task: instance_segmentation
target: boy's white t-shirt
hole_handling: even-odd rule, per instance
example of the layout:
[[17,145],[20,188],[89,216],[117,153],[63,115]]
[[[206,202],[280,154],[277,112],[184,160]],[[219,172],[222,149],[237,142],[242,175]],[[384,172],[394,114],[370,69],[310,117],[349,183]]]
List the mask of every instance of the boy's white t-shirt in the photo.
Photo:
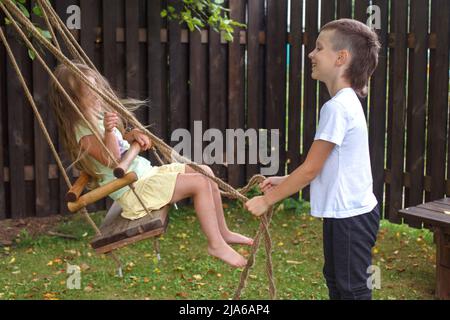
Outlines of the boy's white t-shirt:
[[373,183],[369,151],[367,126],[366,119],[360,101],[352,88],[343,88],[332,99],[325,103],[321,110],[319,124],[314,140],[324,140],[336,144],[319,175],[311,183],[311,214],[316,217],[325,218],[346,218],[370,212],[377,204],[377,200],[373,192]]

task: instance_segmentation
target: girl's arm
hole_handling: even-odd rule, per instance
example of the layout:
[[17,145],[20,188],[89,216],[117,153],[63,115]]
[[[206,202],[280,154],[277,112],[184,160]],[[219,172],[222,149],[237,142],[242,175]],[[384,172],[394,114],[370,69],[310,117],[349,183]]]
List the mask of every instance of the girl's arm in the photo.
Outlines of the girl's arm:
[[149,137],[140,130],[135,128],[129,132],[126,132],[123,137],[126,140],[131,144],[135,141],[138,142],[141,147],[141,151],[145,151],[151,148],[152,147],[152,143]]
[[256,197],[250,200],[246,204],[246,208],[254,214],[258,216],[263,214],[270,206],[287,197],[297,192],[307,186],[321,171],[328,157],[335,146],[333,143],[321,140],[316,140],[313,143],[303,164],[298,167],[294,172],[287,176],[285,180],[271,191],[262,196]]
[[[116,161],[120,161],[120,150],[119,146],[118,139],[114,133],[114,129],[117,127],[119,119],[116,113],[110,112],[105,112],[103,122],[105,129],[104,137],[103,142],[112,155]],[[94,135],[89,135],[84,137],[80,140],[81,148],[98,161],[104,165],[110,167],[114,167],[114,162],[110,158],[106,151]]]
[[[114,167],[114,163],[110,159],[108,155],[94,135],[89,135],[83,137],[80,141],[80,145],[82,149],[86,151],[89,155],[98,161],[102,164],[109,167]],[[106,146],[112,154],[117,161],[120,161],[120,151],[118,142],[117,138],[113,132],[105,132],[105,135],[103,141]]]

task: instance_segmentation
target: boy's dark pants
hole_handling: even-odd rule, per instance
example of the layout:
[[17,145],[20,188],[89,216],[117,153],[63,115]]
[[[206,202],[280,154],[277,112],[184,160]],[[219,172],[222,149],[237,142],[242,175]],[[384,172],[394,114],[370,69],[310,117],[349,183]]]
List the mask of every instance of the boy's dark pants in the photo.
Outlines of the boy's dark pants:
[[324,266],[323,272],[329,291],[330,299],[338,299],[367,300],[372,298],[371,290],[368,288],[367,281],[371,274],[367,272],[368,267],[372,264],[371,253],[372,249],[375,244],[379,226],[380,214],[378,204],[371,212],[353,217],[341,219],[329,218],[324,218],[323,225]]

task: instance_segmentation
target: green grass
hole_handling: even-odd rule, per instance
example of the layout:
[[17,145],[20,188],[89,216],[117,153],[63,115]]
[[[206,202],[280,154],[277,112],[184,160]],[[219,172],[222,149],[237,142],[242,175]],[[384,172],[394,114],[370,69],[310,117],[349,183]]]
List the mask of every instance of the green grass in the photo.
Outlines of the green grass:
[[[238,284],[241,270],[236,270],[206,254],[206,240],[199,228],[198,222],[191,208],[172,210],[168,231],[161,240],[162,259],[159,263],[155,257],[151,240],[142,242],[117,251],[124,265],[124,278],[117,278],[114,263],[108,257],[96,255],[87,243],[94,233],[80,216],[73,216],[64,220],[58,227],[58,231],[79,236],[81,240],[69,240],[41,235],[34,239],[24,232],[20,236],[19,243],[12,248],[0,248],[0,299],[231,299]],[[280,210],[275,214],[271,228],[274,249],[273,256],[274,271],[279,299],[327,299],[327,290],[322,274],[322,246],[321,221],[306,214],[292,210]],[[381,268],[381,290],[374,290],[374,299],[432,299],[435,283],[434,268],[435,251],[431,233],[425,230],[417,230],[383,221],[374,253],[374,263]],[[268,294],[263,245],[260,247],[256,263],[243,294],[242,299],[268,299]],[[236,205],[226,209],[226,218],[231,229],[252,236],[258,227],[258,221]],[[68,276],[66,271],[67,263],[81,267],[81,290],[68,290],[66,284]],[[244,254],[248,253],[249,248],[236,246],[237,250]],[[92,214],[97,222],[101,220],[103,213]]]

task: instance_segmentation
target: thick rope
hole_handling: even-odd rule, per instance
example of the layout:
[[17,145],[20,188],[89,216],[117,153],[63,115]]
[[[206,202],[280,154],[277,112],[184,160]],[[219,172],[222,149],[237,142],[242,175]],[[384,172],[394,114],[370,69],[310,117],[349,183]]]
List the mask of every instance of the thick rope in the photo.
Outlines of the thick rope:
[[[225,190],[224,194],[228,196],[239,200],[245,203],[248,199],[229,185],[216,177],[209,174],[203,170],[200,166],[178,154],[161,140],[150,132],[121,104],[119,99],[112,92],[106,93],[102,92],[95,87],[76,66],[45,38],[37,30],[15,6],[10,0],[5,0],[5,3],[18,19],[60,62],[64,64],[87,85],[125,119],[148,135],[156,146],[166,159],[175,160],[186,164],[216,182],[222,190]],[[271,254],[271,242],[268,228],[273,212],[271,209],[267,217],[261,219],[260,227],[256,236],[252,250],[252,254],[247,265],[242,274],[240,284],[234,298],[239,298],[242,290],[245,285],[249,269],[253,266],[255,259],[255,254],[259,245],[259,240],[262,233],[265,235],[265,245],[267,256],[267,264],[266,268],[269,279],[269,290],[272,299],[276,296],[276,292],[273,277]],[[10,19],[14,22],[5,7],[0,2],[0,5]],[[101,139],[97,137],[105,149],[109,151],[103,144]],[[82,117],[85,122],[89,125],[89,121]],[[114,157],[111,154],[111,158],[115,161]],[[28,43],[29,47],[33,45]],[[96,132],[90,128],[94,133]],[[14,25],[18,28],[17,24]]]
[[66,43],[70,43],[75,49],[82,57],[82,61],[85,61],[86,64],[94,70],[98,72],[96,67],[87,54],[86,54],[65,24],[61,19],[54,9],[49,3],[42,0],[38,0],[44,4],[45,10],[43,11],[48,11],[48,13],[56,22],[59,26],[58,30],[61,34],[64,33],[67,39]]
[[51,33],[52,37],[52,39],[56,47],[61,51],[61,48],[55,34],[51,23],[50,22],[46,9],[45,11],[41,3],[42,0],[37,0],[41,9],[42,9],[41,11],[43,14],[44,19],[49,32]]
[[[273,215],[273,207],[270,207],[266,214],[261,216],[259,228],[254,238],[254,242],[251,251],[250,255],[247,261],[247,264],[241,274],[240,281],[233,297],[234,301],[240,299],[243,290],[246,286],[250,270],[254,266],[258,249],[260,243],[261,235],[264,235],[266,256],[266,271],[269,282],[269,294],[271,299],[276,299],[276,287],[273,274],[272,251],[272,243],[268,227],[269,227],[270,222]],[[256,175],[249,180],[249,184],[240,190],[245,193],[264,180],[264,177],[260,175]]]
[[[56,36],[54,35],[52,25],[57,29],[63,38],[63,40],[71,54],[74,59],[76,59],[85,64],[87,64],[87,62],[82,56],[79,51],[75,47],[66,34],[61,28],[59,22],[55,18],[53,12],[49,10],[49,6],[50,6],[47,2],[47,0],[37,0],[40,6],[46,17],[47,17],[47,11],[49,14],[50,20],[49,25],[50,23],[50,29],[52,30],[52,34],[56,41]],[[60,47],[58,46],[59,51],[62,51]]]

